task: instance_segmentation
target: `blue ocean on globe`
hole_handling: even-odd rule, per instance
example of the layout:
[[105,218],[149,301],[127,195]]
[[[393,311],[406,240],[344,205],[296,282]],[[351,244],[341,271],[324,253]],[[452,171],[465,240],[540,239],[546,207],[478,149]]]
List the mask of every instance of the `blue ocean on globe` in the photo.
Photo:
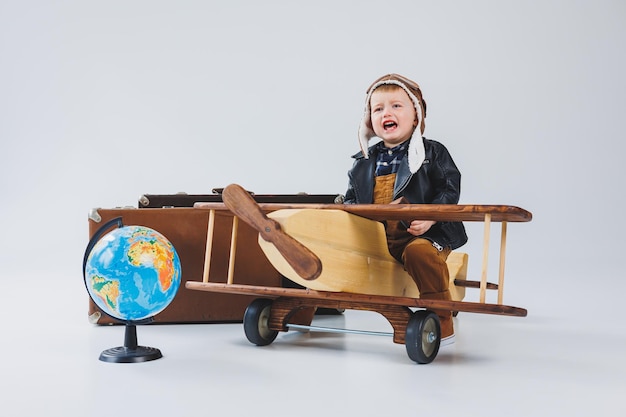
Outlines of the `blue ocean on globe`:
[[113,230],[97,241],[87,258],[85,265],[85,283],[90,296],[96,305],[107,314],[117,319],[125,321],[140,321],[151,317],[161,312],[170,304],[180,287],[182,270],[179,257],[173,245],[160,233],[150,228],[142,226],[124,226]]

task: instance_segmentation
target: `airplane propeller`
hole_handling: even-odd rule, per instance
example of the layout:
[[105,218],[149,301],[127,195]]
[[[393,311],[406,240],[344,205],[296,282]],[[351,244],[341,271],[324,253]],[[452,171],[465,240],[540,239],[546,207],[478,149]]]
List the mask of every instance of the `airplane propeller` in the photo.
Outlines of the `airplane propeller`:
[[291,236],[283,231],[279,223],[267,217],[250,194],[243,188],[237,184],[231,184],[224,188],[222,195],[223,202],[231,212],[257,230],[264,240],[272,243],[298,275],[307,280],[314,280],[321,274],[322,266],[320,259],[309,249]]

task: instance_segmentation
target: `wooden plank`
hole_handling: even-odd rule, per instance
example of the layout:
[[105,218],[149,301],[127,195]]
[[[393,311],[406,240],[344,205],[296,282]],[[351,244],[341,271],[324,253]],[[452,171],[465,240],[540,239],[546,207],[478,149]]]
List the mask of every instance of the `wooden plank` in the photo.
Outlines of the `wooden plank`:
[[473,302],[457,301],[432,300],[415,298],[372,295],[337,292],[317,291],[309,289],[296,289],[288,288],[218,283],[205,283],[197,281],[186,281],[186,288],[192,290],[257,296],[269,298],[290,297],[351,303],[376,304],[404,306],[411,308],[438,309],[462,312],[479,313],[523,317],[527,316],[527,310],[522,308],[498,304],[486,304]]
[[[387,220],[400,220],[409,221],[417,219],[441,221],[472,221],[483,222],[486,214],[490,214],[492,222],[527,222],[532,220],[532,214],[524,209],[515,206],[501,205],[472,205],[434,204],[297,204],[258,203],[261,210],[267,213],[285,209],[296,209],[343,210],[359,216],[378,221]],[[205,202],[194,203],[194,207],[200,209],[229,210],[223,203]]]

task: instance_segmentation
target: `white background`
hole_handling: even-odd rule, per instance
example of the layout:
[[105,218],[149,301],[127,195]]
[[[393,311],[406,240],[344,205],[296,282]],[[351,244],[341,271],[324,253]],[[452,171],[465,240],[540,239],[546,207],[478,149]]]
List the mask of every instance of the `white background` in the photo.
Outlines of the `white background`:
[[[624,173],[622,124],[625,107],[625,7],[620,1],[548,1],[401,2],[270,2],[136,1],[81,2],[7,1],[0,2],[0,139],[2,264],[23,267],[22,254],[43,269],[67,261],[78,266],[86,236],[88,210],[95,207],[135,206],[143,193],[204,193],[235,181],[258,193],[344,193],[352,154],[358,150],[356,134],[367,86],[378,76],[394,71],[420,82],[429,107],[425,136],[445,142],[463,173],[462,203],[518,205],[534,213],[533,223],[512,227],[513,245],[526,252],[524,264],[538,269],[571,267],[601,276],[617,264],[624,225],[621,214]],[[42,235],[57,242],[52,253],[31,257]]]
[[[395,71],[419,82],[428,105],[425,136],[445,143],[463,174],[462,204],[514,204],[533,212],[532,223],[510,225],[506,302],[528,308],[530,317],[587,320],[605,336],[623,344],[626,331],[621,317],[624,291],[623,242],[626,235],[624,216],[626,81],[626,5],[620,1],[494,1],[222,1],[0,1],[0,273],[3,284],[20,279],[26,286],[9,297],[26,318],[29,300],[42,289],[58,289],[74,314],[86,316],[86,300],[80,268],[88,233],[87,212],[96,207],[135,206],[142,193],[202,193],[236,182],[257,193],[344,193],[352,154],[358,150],[356,134],[367,86],[380,75]],[[470,242],[464,249],[470,253],[470,270],[480,271],[481,226],[469,224]],[[46,315],[55,316],[58,305],[49,305]]]

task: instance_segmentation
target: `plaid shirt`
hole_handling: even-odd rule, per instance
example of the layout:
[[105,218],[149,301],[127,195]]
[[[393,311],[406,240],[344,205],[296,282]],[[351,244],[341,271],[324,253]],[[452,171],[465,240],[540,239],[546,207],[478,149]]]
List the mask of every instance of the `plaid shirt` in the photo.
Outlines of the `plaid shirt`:
[[392,174],[397,172],[400,164],[407,153],[407,151],[409,140],[393,148],[386,148],[381,140],[377,145],[378,154],[376,162],[376,170],[375,175],[379,176]]

